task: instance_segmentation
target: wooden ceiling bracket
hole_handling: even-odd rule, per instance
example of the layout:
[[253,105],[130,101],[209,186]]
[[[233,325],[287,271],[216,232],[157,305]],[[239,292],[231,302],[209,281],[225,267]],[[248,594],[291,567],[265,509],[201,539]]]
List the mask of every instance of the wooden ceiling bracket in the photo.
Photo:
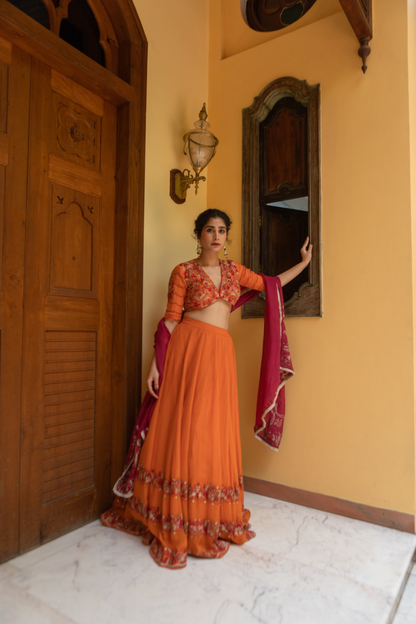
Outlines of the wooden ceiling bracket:
[[[281,29],[299,19],[312,7],[317,0],[274,0],[240,0],[242,16],[247,25],[255,31],[264,32],[271,32]],[[372,0],[339,0],[342,7],[349,21],[360,44],[358,52],[363,64],[361,68],[364,74],[367,69],[367,59],[371,51],[369,43],[373,36],[372,25]],[[292,12],[298,11],[297,16]]]
[[361,68],[364,74],[366,74],[365,73],[367,69],[367,64],[366,62],[367,58],[371,52],[371,49],[369,45],[370,38],[368,37],[364,37],[359,40],[361,45],[360,46],[358,53],[361,58],[363,62],[362,66]]
[[371,50],[369,43],[373,36],[372,23],[372,0],[340,0],[340,3],[349,21],[360,44],[360,47],[358,53],[363,62],[361,69],[365,73],[367,69],[367,64],[366,62]]

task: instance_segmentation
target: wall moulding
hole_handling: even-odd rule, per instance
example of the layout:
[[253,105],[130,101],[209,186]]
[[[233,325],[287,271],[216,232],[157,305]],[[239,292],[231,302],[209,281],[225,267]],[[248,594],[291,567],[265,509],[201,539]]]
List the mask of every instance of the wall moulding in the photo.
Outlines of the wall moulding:
[[356,503],[335,497],[316,493],[259,479],[251,477],[244,476],[244,491],[250,492],[287,502],[292,503],[362,521],[410,533],[415,533],[415,518],[412,514]]

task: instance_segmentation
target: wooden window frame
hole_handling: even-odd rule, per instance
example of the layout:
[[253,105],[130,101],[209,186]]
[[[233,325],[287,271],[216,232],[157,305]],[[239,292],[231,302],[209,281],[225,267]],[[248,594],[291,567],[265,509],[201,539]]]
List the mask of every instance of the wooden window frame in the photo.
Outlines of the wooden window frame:
[[[308,272],[308,279],[285,305],[285,317],[322,317],[321,252],[320,182],[320,84],[310,86],[305,82],[292,77],[278,78],[265,87],[249,108],[243,109],[243,162],[242,185],[242,263],[255,272],[261,271],[260,166],[260,123],[265,120],[268,114],[279,100],[285,97],[292,97],[308,109],[308,196],[309,200],[308,223],[309,236],[313,245],[313,256]],[[264,298],[258,297],[243,306],[241,318],[257,318],[264,317],[265,303]]]

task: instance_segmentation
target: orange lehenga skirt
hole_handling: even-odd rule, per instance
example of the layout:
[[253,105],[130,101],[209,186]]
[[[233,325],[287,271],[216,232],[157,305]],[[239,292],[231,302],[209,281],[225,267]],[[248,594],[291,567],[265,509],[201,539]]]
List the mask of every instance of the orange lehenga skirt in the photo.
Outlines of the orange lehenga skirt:
[[248,523],[250,512],[244,509],[244,502],[235,355],[233,343],[228,331],[193,319],[184,318],[173,333],[168,346],[164,371],[164,377],[159,396],[141,453],[132,498],[116,498],[112,508],[101,516],[103,524],[140,536],[145,544],[150,544],[150,554],[159,565],[169,568],[185,568],[188,555],[205,558],[221,558],[228,550],[231,542],[242,544],[255,536]]

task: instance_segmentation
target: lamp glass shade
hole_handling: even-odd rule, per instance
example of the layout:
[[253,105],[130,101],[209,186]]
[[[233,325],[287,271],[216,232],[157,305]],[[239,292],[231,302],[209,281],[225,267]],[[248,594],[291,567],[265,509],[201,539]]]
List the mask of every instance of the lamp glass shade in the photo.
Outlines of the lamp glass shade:
[[198,174],[207,166],[215,154],[217,146],[219,142],[217,138],[208,129],[211,125],[203,119],[200,119],[194,123],[196,129],[191,131],[184,135],[184,152],[187,156],[191,165],[195,171]]
[[211,136],[197,132],[189,132],[186,136],[184,151],[188,158],[192,167],[196,170],[202,171],[208,164],[214,155],[216,150],[217,141],[213,135]]

